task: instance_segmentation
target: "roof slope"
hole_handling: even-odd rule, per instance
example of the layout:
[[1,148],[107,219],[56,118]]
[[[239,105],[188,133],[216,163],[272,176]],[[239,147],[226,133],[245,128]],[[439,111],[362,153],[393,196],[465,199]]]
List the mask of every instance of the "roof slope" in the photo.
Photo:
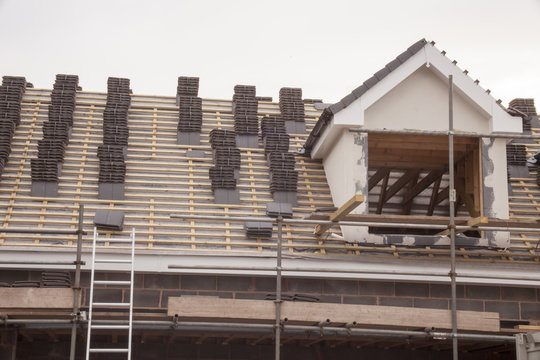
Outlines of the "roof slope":
[[[134,227],[137,233],[137,246],[139,251],[195,252],[261,254],[276,252],[275,239],[246,239],[242,224],[221,220],[195,220],[185,221],[168,218],[171,213],[230,216],[263,216],[266,203],[273,201],[269,189],[269,171],[262,146],[254,149],[241,148],[242,161],[239,184],[241,204],[237,205],[214,204],[207,170],[213,165],[208,135],[213,128],[233,129],[231,100],[202,99],[203,127],[201,146],[177,145],[176,138],[178,111],[174,97],[133,95],[128,120],[130,133],[126,165],[126,200],[99,200],[97,194],[99,165],[96,150],[102,139],[102,115],[107,95],[102,93],[78,92],[72,134],[68,144],[59,187],[59,196],[55,198],[31,198],[30,159],[36,155],[38,142],[42,137],[42,124],[47,118],[47,110],[50,100],[50,90],[28,89],[23,98],[21,123],[16,130],[9,159],[0,180],[0,218],[4,228],[76,229],[78,203],[85,203],[85,246],[90,245],[93,217],[96,209],[118,209],[126,212],[124,231],[107,233],[111,240],[129,236],[129,230]],[[341,255],[435,260],[448,259],[450,250],[419,247],[395,246],[373,246],[347,243],[337,236],[315,237],[313,225],[287,224],[284,228],[284,247],[290,255]],[[307,157],[296,156],[296,169],[299,173],[299,204],[294,210],[295,218],[303,218],[318,209],[333,206],[322,163]],[[538,263],[540,252],[535,246],[538,239],[535,234],[512,234],[512,247],[503,251],[480,249],[458,249],[458,258],[462,261],[520,262]],[[72,235],[8,234],[0,232],[0,246],[4,249],[15,247],[42,251],[74,248],[76,237]],[[515,190],[511,202],[511,216],[516,217],[539,217],[540,195],[532,179],[511,179]],[[292,135],[290,151],[301,149],[320,114],[311,104],[306,104],[306,133]],[[279,113],[278,103],[260,101],[259,116]],[[186,153],[191,149],[204,150],[204,157],[194,159]],[[529,152],[539,150],[539,143],[527,144]],[[118,247],[113,241],[105,245],[113,249]],[[331,231],[339,236],[340,230],[336,225]]]

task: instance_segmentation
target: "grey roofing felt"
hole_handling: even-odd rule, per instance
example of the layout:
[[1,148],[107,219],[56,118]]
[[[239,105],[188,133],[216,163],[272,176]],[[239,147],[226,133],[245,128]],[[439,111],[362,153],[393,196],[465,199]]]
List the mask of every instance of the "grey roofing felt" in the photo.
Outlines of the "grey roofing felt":
[[427,43],[426,39],[421,39],[415,43],[380,70],[358,87],[338,102],[324,109],[317,122],[310,134],[304,146],[307,154],[309,154],[330,121],[334,115],[348,106],[375,85],[381,80],[422,49]]

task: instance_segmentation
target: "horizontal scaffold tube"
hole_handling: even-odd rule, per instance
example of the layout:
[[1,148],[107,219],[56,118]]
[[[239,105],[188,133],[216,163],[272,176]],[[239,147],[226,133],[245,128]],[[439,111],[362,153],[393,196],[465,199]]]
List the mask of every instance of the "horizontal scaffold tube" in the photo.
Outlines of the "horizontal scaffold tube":
[[[424,331],[420,331],[385,329],[359,328],[354,325],[344,327],[324,326],[290,325],[285,322],[281,325],[285,334],[292,332],[308,332],[313,331],[320,335],[325,335],[334,336],[338,334],[349,337],[381,336],[391,338],[422,338],[438,340],[444,340],[451,339],[452,334],[448,332],[441,332],[428,330]],[[159,321],[157,320],[133,320],[133,324],[136,330],[159,330],[163,328],[178,330],[191,330],[195,327],[199,329],[205,329],[209,331],[217,329],[222,329],[231,332],[245,333],[255,329],[266,330],[271,333],[276,325],[272,324],[252,323],[217,322],[176,321],[168,320]],[[72,324],[72,320],[68,319],[0,319],[0,325],[68,325]],[[458,333],[458,338],[466,340],[515,343],[515,337],[509,335],[483,334],[476,334]],[[107,320],[95,320],[94,324],[106,324],[112,322]],[[128,320],[122,321],[114,320],[115,324],[128,323]],[[81,320],[80,324],[87,325],[87,321]]]

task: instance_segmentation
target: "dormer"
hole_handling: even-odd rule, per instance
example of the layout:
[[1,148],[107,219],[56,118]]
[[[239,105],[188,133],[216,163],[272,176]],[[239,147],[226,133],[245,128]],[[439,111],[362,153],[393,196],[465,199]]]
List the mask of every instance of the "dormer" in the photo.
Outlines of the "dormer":
[[[423,39],[414,44],[342,100],[324,110],[306,142],[305,148],[313,158],[322,160],[335,206],[340,207],[355,195],[363,194],[365,201],[352,212],[359,214],[383,214],[448,216],[448,158],[448,137],[432,134],[449,130],[449,76],[453,75],[453,106],[454,130],[457,134],[454,143],[454,164],[457,200],[457,215],[472,218],[483,217],[509,219],[508,202],[506,156],[506,139],[478,136],[502,133],[522,133],[522,118],[512,116],[486,91],[434,46]],[[392,229],[372,227],[341,227],[346,241],[373,244],[447,245],[450,240],[438,231]],[[466,246],[506,247],[509,243],[509,234],[501,232],[474,232],[460,235],[457,242]],[[403,134],[406,130],[416,134]],[[384,130],[378,133],[373,130]]]

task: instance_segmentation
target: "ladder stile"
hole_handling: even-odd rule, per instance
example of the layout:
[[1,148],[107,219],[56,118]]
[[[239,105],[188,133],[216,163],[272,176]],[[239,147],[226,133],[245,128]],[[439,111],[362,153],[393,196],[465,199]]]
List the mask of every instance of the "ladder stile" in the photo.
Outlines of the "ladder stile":
[[[117,242],[113,239],[99,238],[96,227],[94,227],[94,231],[92,248],[91,274],[88,319],[88,326],[86,356],[86,360],[90,360],[90,354],[117,353],[125,353],[128,360],[131,360],[132,335],[133,321],[133,302],[134,280],[135,240],[135,229],[132,228],[129,240],[123,240],[122,242],[130,244],[131,249],[130,259],[114,259],[96,258],[97,243],[106,240],[110,242]],[[92,329],[97,330],[128,330],[128,344],[127,348],[92,348],[91,343]],[[130,295],[129,302],[122,302],[118,303],[110,302],[94,302],[94,286],[103,286],[112,285],[123,286],[130,285]],[[105,263],[130,265],[130,280],[114,280],[95,280],[95,263]],[[93,308],[129,308],[129,318],[128,325],[125,325],[125,320],[110,321],[105,325],[99,325],[93,325]]]

